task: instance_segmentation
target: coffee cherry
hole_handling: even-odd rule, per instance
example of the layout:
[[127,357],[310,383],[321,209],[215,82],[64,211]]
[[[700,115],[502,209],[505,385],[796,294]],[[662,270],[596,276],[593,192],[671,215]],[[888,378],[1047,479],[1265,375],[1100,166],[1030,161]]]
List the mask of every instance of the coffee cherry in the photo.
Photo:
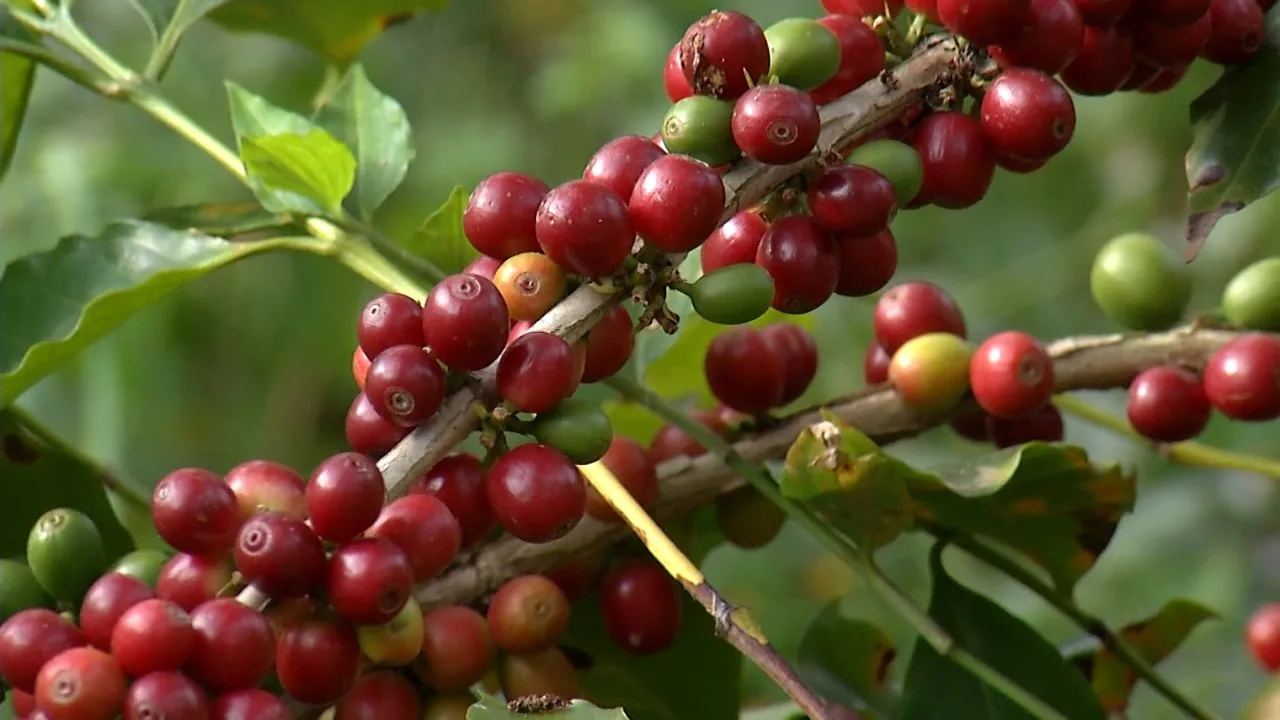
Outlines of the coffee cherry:
[[369,455],[377,455],[390,450],[410,433],[411,428],[395,424],[378,413],[373,404],[364,393],[360,392],[355,396],[345,419],[344,430],[346,441],[353,451]]
[[760,334],[773,351],[782,361],[784,373],[784,385],[779,405],[785,405],[795,401],[806,391],[816,375],[818,364],[818,349],[814,338],[803,328],[797,325],[786,323],[776,323],[760,329]]
[[836,238],[838,277],[835,294],[848,297],[862,297],[873,294],[886,286],[897,270],[898,254],[895,237],[888,228],[868,237],[853,237],[842,235]]
[[492,597],[487,612],[489,632],[493,642],[499,649],[509,653],[531,653],[553,646],[568,625],[570,608],[568,598],[555,583],[543,576],[534,574],[515,577],[505,582]]
[[410,597],[403,608],[394,618],[383,624],[358,626],[356,629],[361,651],[375,664],[404,666],[413,661],[420,654],[424,633],[423,613],[419,604],[414,598]]
[[919,192],[923,183],[923,166],[920,156],[912,146],[896,140],[882,139],[861,144],[846,156],[846,163],[871,169],[889,181],[894,190],[895,201],[898,206],[906,206]]
[[1266,31],[1264,12],[1260,4],[1249,0],[1212,0],[1208,13],[1210,19],[1211,33],[1201,55],[1212,62],[1226,65],[1244,63],[1257,52],[1263,43]]
[[402,609],[413,590],[413,571],[408,558],[398,546],[386,539],[370,537],[355,539],[343,545],[331,555],[325,585],[330,603],[335,611],[353,623],[364,625],[374,625],[388,622]]
[[822,7],[828,12],[834,15],[841,14],[857,17],[870,16],[879,16],[887,13],[890,18],[896,17],[903,7],[903,0],[888,0],[888,2],[878,2],[874,0],[821,0]]
[[888,373],[889,381],[904,403],[923,412],[938,412],[956,405],[969,389],[969,372],[972,349],[962,338],[946,332],[934,332],[921,335],[906,342],[893,354]]
[[775,293],[773,280],[765,269],[755,264],[737,264],[720,268],[704,275],[695,282],[682,289],[689,297],[695,310],[700,317],[710,322],[723,325],[737,325],[750,322],[764,315],[769,309]]
[[1157,442],[1170,443],[1188,440],[1200,434],[1209,422],[1212,410],[1200,380],[1196,375],[1176,366],[1158,366],[1139,373],[1131,383],[1128,392],[1127,416],[1134,429],[1147,438]]
[[678,47],[678,64],[694,93],[733,101],[762,79],[770,69],[769,46],[764,33],[758,24],[748,16],[737,12],[713,11],[697,21],[687,29]]
[[70,508],[58,508],[46,512],[37,519],[27,538],[26,555],[28,566],[42,587],[54,598],[74,605],[79,604],[88,589],[107,569],[108,563],[101,534],[92,519],[80,511]]
[[1143,233],[1127,233],[1114,238],[1101,248],[1095,257],[1090,276],[1090,289],[1095,301],[1108,317],[1121,326],[1132,330],[1155,331],[1167,329],[1179,321],[1188,305],[1191,294],[1191,276],[1185,264],[1181,263],[1168,246],[1153,236]]
[[972,356],[969,369],[969,381],[974,397],[985,412],[998,419],[1015,419],[1028,416],[1049,402],[1054,388],[1054,363],[1042,344],[1031,336],[1018,332],[1001,332],[986,339]]
[[224,483],[231,489],[236,498],[240,522],[244,522],[260,511],[277,511],[296,518],[305,519],[307,515],[305,500],[305,480],[290,467],[275,461],[259,459],[247,461],[232,468],[223,478]]
[[414,299],[399,293],[386,293],[376,297],[365,306],[360,316],[357,328],[359,347],[370,361],[375,358],[384,350],[390,347],[403,344],[423,345],[422,324],[422,306]]
[[637,233],[649,244],[669,253],[688,252],[702,243],[716,228],[725,203],[725,190],[719,175],[709,166],[688,156],[668,155],[650,164],[640,176],[630,196],[628,211]]
[[180,718],[194,720],[207,720],[211,716],[212,706],[204,691],[196,682],[179,672],[163,671],[149,674],[137,679],[129,686],[124,702],[124,720],[148,720],[170,718]]
[[1223,312],[1227,320],[1235,327],[1254,330],[1280,331],[1280,255],[1258,261],[1243,269],[1233,277],[1225,288],[1222,299]]
[[[641,507],[648,509],[658,497],[658,481],[655,465],[644,448],[634,441],[624,436],[615,434],[607,451],[600,460]],[[587,491],[586,514],[603,522],[619,523],[623,521],[598,491],[589,486]]]
[[362,349],[358,346],[353,350],[352,361],[352,376],[358,388],[363,391],[370,361]]
[[155,597],[154,591],[140,580],[115,572],[104,575],[89,588],[79,608],[78,616],[79,624],[87,640],[96,647],[105,651],[110,651],[111,635],[117,622],[127,609],[140,602]]
[[947,422],[952,431],[961,437],[976,443],[987,443],[990,439],[990,418],[985,412],[978,410],[953,417]]
[[751,89],[735,103],[731,127],[734,141],[748,157],[763,163],[775,165],[787,165],[803,159],[815,148],[821,127],[817,106],[807,94],[785,85],[762,85]]
[[[1021,28],[995,46],[988,48],[988,52],[1002,66],[1008,68],[1020,67],[1038,70],[1051,75],[1059,73],[1076,57],[1084,37],[1085,25],[1078,5],[1082,6],[1091,0],[1083,0],[1079,3],[1068,0],[1030,0]],[[1129,0],[1121,0],[1127,5]]]
[[710,390],[717,400],[726,406],[748,415],[759,415],[779,406],[786,382],[786,371],[783,361],[760,331],[750,327],[739,327],[723,332],[714,338],[708,347],[704,361],[704,370]]
[[337,700],[355,683],[360,657],[360,648],[354,628],[345,621],[335,620],[307,620],[285,628],[277,641],[275,653],[275,671],[281,685],[289,695],[302,702],[310,704],[328,704]]
[[1131,15],[1144,18],[1174,26],[1183,26],[1191,24],[1203,16],[1209,11],[1211,4],[1210,0],[1134,0],[1132,7]]
[[546,332],[530,331],[516,338],[508,347],[501,357],[496,375],[498,393],[519,412],[538,413],[549,410],[572,393],[578,381],[578,372],[572,347],[564,339]]
[[603,567],[603,554],[599,552],[589,552],[574,557],[545,572],[545,576],[556,584],[565,594],[572,604],[595,588]]
[[410,493],[424,493],[434,496],[442,502],[458,522],[461,533],[461,547],[467,547],[484,538],[494,529],[496,522],[485,495],[485,470],[479,459],[469,453],[454,453],[441,459],[411,486]]
[[872,342],[865,351],[863,367],[864,373],[864,382],[868,385],[873,385],[888,382],[888,374],[892,356],[877,342]]
[[633,322],[625,307],[618,305],[608,310],[586,336],[586,357],[581,382],[586,383],[596,382],[610,377],[622,369],[630,358],[635,345]]
[[989,432],[990,440],[997,449],[1004,449],[1034,441],[1045,442],[1060,442],[1064,436],[1064,428],[1062,416],[1055,406],[1049,404],[1027,417],[1015,420],[1002,420],[989,418]]
[[501,266],[502,260],[484,255],[481,255],[473,260],[464,268],[462,272],[468,274],[476,275],[492,281],[497,270]]
[[753,487],[746,485],[716,499],[716,513],[717,525],[727,541],[739,548],[750,550],[765,547],[777,537],[785,523],[787,516],[783,510]]
[[[883,2],[872,13],[845,13],[828,9],[833,14],[817,19],[818,23],[833,32],[841,48],[839,68],[834,76],[809,92],[809,96],[819,105],[830,103],[876,77],[885,69],[884,48],[874,30],[860,19],[863,15],[881,15],[884,11]],[[868,0],[856,0],[865,5],[876,4]]]
[[994,177],[995,159],[984,139],[981,125],[977,119],[961,112],[936,112],[923,119],[915,130],[913,146],[921,158],[923,169],[923,184],[912,205],[931,204],[950,209],[962,209],[974,205],[985,196]]
[[214,703],[212,720],[291,720],[292,716],[288,707],[282,699],[264,690],[254,688],[233,691],[220,695]]
[[735,104],[703,95],[694,95],[674,103],[664,116],[661,127],[661,134],[663,145],[669,153],[686,155],[716,167],[734,162],[741,156],[741,151],[733,140],[732,120]]
[[1280,603],[1271,603],[1256,609],[1247,623],[1245,639],[1250,652],[1260,667],[1269,673],[1280,673]]
[[[666,424],[659,429],[650,442],[648,453],[650,459],[656,466],[672,458],[681,456],[695,458],[706,453],[706,449],[682,430],[674,425]],[[727,429],[726,425],[717,413],[700,410],[690,412],[691,418],[719,435],[724,435]]]
[[654,144],[649,138],[639,135],[626,135],[610,141],[604,145],[592,155],[583,172],[583,179],[599,184],[611,190],[620,198],[629,198],[642,172],[651,164],[666,155],[663,149]]
[[503,693],[510,698],[552,696],[566,700],[582,696],[582,691],[578,672],[561,648],[553,646],[534,653],[504,655],[499,671]]
[[326,561],[324,547],[319,537],[304,521],[275,512],[265,512],[254,517],[242,526],[234,552],[236,566],[245,579],[273,598],[301,597],[323,581]]
[[387,504],[367,532],[367,536],[384,538],[399,546],[411,562],[415,584],[430,579],[447,567],[462,546],[462,528],[445,503],[437,496],[423,493],[406,495]]
[[812,19],[796,17],[779,20],[764,31],[770,54],[769,74],[777,78],[779,83],[804,91],[813,90],[835,77],[841,66],[841,44],[834,31]]
[[538,415],[534,420],[530,429],[534,438],[540,443],[555,448],[577,465],[589,464],[600,459],[608,449],[614,431],[608,417],[596,403],[570,398],[560,403],[550,411]]
[[54,601],[39,583],[29,566],[16,560],[0,559],[0,623],[23,610],[40,607],[55,608]]
[[663,84],[664,90],[670,102],[674,103],[694,94],[693,90],[680,64],[680,43],[676,43],[668,53],[664,67],[663,76]]
[[371,363],[364,390],[377,412],[398,425],[413,427],[423,423],[438,411],[445,397],[445,374],[431,353],[419,345],[397,345],[385,350]]
[[1061,80],[1069,89],[1081,95],[1094,96],[1107,95],[1119,89],[1133,70],[1134,59],[1132,36],[1127,29],[1117,26],[1092,26],[1086,21],[1084,36],[1077,55],[1060,73]]
[[1145,84],[1140,90],[1143,94],[1156,94],[1165,92],[1174,88],[1182,79],[1189,69],[1189,65],[1172,68],[1164,68],[1151,80]]
[[128,682],[118,662],[109,654],[91,647],[78,647],[66,650],[49,660],[41,669],[37,678],[34,695],[38,706],[52,720],[114,720],[123,709]]
[[835,242],[812,217],[799,215],[783,218],[773,223],[763,237],[757,253],[756,263],[765,269],[774,280],[775,292],[772,307],[787,314],[804,314],[816,309],[832,296],[838,281],[838,268]]
[[1210,403],[1222,414],[1236,421],[1259,422],[1280,418],[1280,340],[1273,336],[1257,333],[1250,333],[1237,337],[1214,352],[1207,360],[1202,373],[1204,389]]
[[234,567],[230,558],[179,553],[167,561],[162,568],[156,583],[156,597],[173,602],[189,612],[203,603],[215,598],[219,592],[231,582]]
[[307,509],[315,534],[327,541],[344,542],[358,536],[376,520],[383,505],[385,489],[382,473],[373,460],[359,453],[347,452],[328,457],[315,468],[306,487],[305,496]]
[[33,608],[18,612],[0,625],[0,675],[8,685],[24,692],[34,693],[38,674],[42,666],[52,658],[68,649],[87,645],[88,641],[83,632],[68,620],[51,610],[40,608]]
[[494,654],[486,619],[473,609],[463,606],[446,606],[427,613],[424,618],[424,636],[421,655],[414,665],[415,674],[428,686],[441,693],[459,692],[480,681],[490,669]]
[[906,342],[915,337],[932,332],[950,333],[964,338],[967,334],[965,321],[960,309],[950,294],[935,284],[922,281],[915,281],[897,285],[882,296],[876,304],[873,317],[873,327],[876,340],[891,356]]
[[472,275],[458,274],[446,278],[432,289],[425,303],[423,314],[423,327],[426,344],[440,361],[453,370],[468,372],[480,370],[496,360],[503,350],[510,327],[510,316],[501,294],[492,282]]
[[631,250],[635,231],[626,209],[626,200],[605,186],[585,180],[573,180],[560,185],[548,194],[538,211],[536,227],[539,244],[545,254],[559,266],[571,272],[593,278],[608,276],[618,271]]
[[422,720],[422,706],[414,687],[406,678],[392,671],[378,671],[361,676],[352,688],[335,706],[335,720]]
[[1132,4],[1131,0],[1072,0],[1079,9],[1085,24],[1089,26],[1106,27],[1114,25],[1127,15]]
[[973,43],[979,45],[996,45],[1015,35],[1020,29],[1029,9],[1029,0],[937,0],[937,13],[943,25],[954,34],[963,36]]
[[877,171],[858,165],[837,165],[826,169],[807,186],[807,197],[810,210],[815,221],[829,231],[860,237],[873,235],[886,229],[897,211],[896,195],[892,184]]
[[761,241],[769,226],[756,210],[748,210],[736,214],[714,231],[701,246],[700,260],[702,269],[705,274],[726,266],[741,264],[753,264]]
[[607,574],[601,583],[599,601],[607,634],[620,649],[635,655],[649,655],[665,649],[675,641],[682,617],[682,607],[679,589],[661,566],[651,561],[641,560],[622,564]]
[[537,321],[566,294],[567,280],[564,271],[545,255],[535,252],[517,254],[503,262],[493,276],[493,281],[506,303],[511,318],[516,320]]
[[481,254],[503,260],[519,253],[537,251],[539,246],[535,234],[535,216],[541,203],[550,190],[547,184],[537,178],[514,172],[502,172],[490,176],[481,181],[471,193],[462,221],[464,233],[470,242]]
[[585,512],[586,496],[585,483],[578,469],[564,454],[549,446],[535,443],[514,448],[492,464],[486,476],[486,496],[495,515],[508,533],[528,543],[546,543],[564,536],[577,525]]
[[152,519],[158,534],[170,545],[179,551],[200,554],[214,554],[228,551],[234,542],[239,523],[239,512],[236,496],[217,474],[198,468],[183,468],[170,473],[160,480],[152,495]]
[[1053,157],[1065,147],[1073,135],[1075,124],[1074,105],[1067,90],[1052,77],[1038,70],[1012,68],[1003,72],[988,88],[981,101],[981,125],[985,140],[999,161],[1005,157],[1028,161],[1040,161]]

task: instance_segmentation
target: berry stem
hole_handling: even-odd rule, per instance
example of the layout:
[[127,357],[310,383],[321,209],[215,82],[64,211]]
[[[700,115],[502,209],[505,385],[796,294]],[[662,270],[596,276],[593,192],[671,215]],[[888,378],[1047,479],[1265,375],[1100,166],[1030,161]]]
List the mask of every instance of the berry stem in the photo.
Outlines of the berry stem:
[[1147,445],[1155,447],[1159,453],[1178,463],[1190,466],[1234,470],[1255,473],[1280,481],[1280,460],[1228,451],[1191,441],[1162,445],[1152,443],[1136,432],[1126,419],[1119,417],[1078,398],[1065,395],[1057,395],[1052,402],[1061,410],[1093,424]]

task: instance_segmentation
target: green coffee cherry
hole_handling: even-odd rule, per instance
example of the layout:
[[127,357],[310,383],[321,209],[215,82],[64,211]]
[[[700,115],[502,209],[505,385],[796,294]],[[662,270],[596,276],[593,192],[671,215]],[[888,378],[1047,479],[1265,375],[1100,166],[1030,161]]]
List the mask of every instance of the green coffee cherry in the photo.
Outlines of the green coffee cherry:
[[920,157],[915,149],[906,143],[889,139],[881,139],[869,142],[854,149],[845,160],[847,164],[864,166],[875,170],[889,180],[894,189],[898,205],[903,208],[918,194],[923,184],[923,165]]
[[737,325],[750,322],[764,315],[770,307],[774,294],[774,283],[767,271],[755,264],[737,264],[719,268],[703,276],[685,289],[698,315],[711,322],[723,325]]
[[123,556],[115,562],[110,570],[133,577],[145,583],[154,589],[163,566],[169,558],[166,554],[155,550],[136,550]]
[[59,508],[47,512],[37,520],[28,537],[27,556],[30,568],[41,586],[56,599],[77,606],[87,590],[108,567],[108,561],[101,535],[93,520],[83,513],[69,508]]
[[838,39],[833,32],[813,19],[805,18],[788,18],[775,23],[764,31],[769,48],[771,61],[769,73],[781,83],[803,91],[813,90],[835,76],[841,64],[842,50]]
[[671,106],[664,117],[661,128],[663,143],[669,153],[688,155],[715,167],[734,162],[742,155],[734,141],[731,126],[734,103],[699,95],[694,95],[681,100]]
[[537,415],[532,424],[533,436],[539,442],[557,448],[576,464],[583,465],[598,461],[607,451],[613,440],[613,429],[607,415],[597,406],[583,401],[570,399],[561,402],[551,411]]
[[783,510],[752,486],[745,486],[718,498],[716,504],[717,525],[727,541],[741,549],[757,549],[769,544],[780,532],[788,515]]
[[21,562],[9,559],[0,559],[0,623],[23,610],[39,607],[52,608],[54,604],[52,599],[38,581],[29,567]]
[[1280,257],[1271,257],[1256,262],[1240,271],[1226,286],[1222,301],[1223,311],[1228,321],[1234,326],[1242,329],[1264,331],[1280,331]]
[[1125,233],[1111,240],[1096,255],[1090,277],[1090,288],[1095,301],[1108,317],[1125,328],[1137,331],[1157,331],[1167,329],[1177,323],[1183,316],[1190,300],[1192,287],[1190,271],[1173,253],[1170,248],[1153,236],[1145,233]]

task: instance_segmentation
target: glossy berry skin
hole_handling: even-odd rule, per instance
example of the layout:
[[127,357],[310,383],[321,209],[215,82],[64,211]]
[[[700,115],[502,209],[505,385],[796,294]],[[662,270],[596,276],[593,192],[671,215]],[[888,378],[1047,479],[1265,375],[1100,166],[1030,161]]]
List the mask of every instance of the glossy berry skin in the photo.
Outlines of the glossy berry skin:
[[180,553],[169,559],[163,566],[156,583],[156,596],[171,601],[189,612],[199,605],[212,599],[231,581],[234,567],[229,558],[193,555]]
[[947,332],[963,338],[967,335],[965,321],[960,309],[950,294],[935,284],[923,281],[915,281],[897,285],[884,294],[877,303],[873,315],[873,328],[877,342],[891,355],[911,338],[931,332]]
[[649,655],[667,648],[674,642],[680,626],[682,611],[680,591],[662,567],[652,561],[642,560],[622,564],[606,575],[601,582],[599,600],[606,630],[613,642],[623,650],[635,655]]
[[989,439],[997,449],[1004,449],[1032,441],[1049,442],[1060,442],[1064,436],[1064,426],[1061,414],[1054,405],[1049,404],[1027,417],[1015,420],[1000,420],[993,418],[988,418]]
[[315,532],[302,520],[275,512],[264,512],[249,520],[241,528],[234,551],[236,566],[245,579],[273,598],[301,597],[323,582],[326,559],[323,544]]
[[220,693],[257,687],[266,679],[274,663],[275,638],[270,624],[262,614],[230,598],[220,598],[205,603],[191,612],[191,622],[195,632],[195,640],[184,668],[185,672],[211,692]]
[[380,415],[364,392],[359,392],[354,399],[346,416],[344,426],[345,439],[353,451],[369,455],[377,455],[388,451],[409,434],[412,428],[396,424]]
[[785,165],[801,160],[814,150],[821,127],[821,122],[816,104],[809,95],[787,85],[771,84],[754,87],[739,98],[734,107],[731,127],[734,141],[746,156],[766,164]]
[[[639,505],[646,509],[652,506],[658,495],[658,481],[655,465],[644,448],[634,441],[622,435],[615,434],[608,449],[600,460]],[[589,485],[587,491],[586,514],[603,522],[621,523],[621,519],[599,492]]]
[[781,403],[787,378],[783,360],[759,330],[748,327],[735,327],[719,334],[710,342],[704,361],[704,372],[712,394],[724,405],[747,415],[760,415],[776,407]]
[[[706,453],[706,449],[699,443],[675,425],[665,424],[659,429],[650,442],[647,454],[655,466],[675,457],[687,457],[694,458]],[[690,417],[722,437],[726,433],[727,425],[717,413],[703,410],[695,410],[690,413]]]
[[1108,27],[1116,24],[1127,15],[1132,5],[1132,0],[1073,0],[1073,3],[1077,6],[1086,25],[1100,27]]
[[1152,441],[1167,443],[1180,442],[1198,436],[1208,424],[1212,413],[1212,409],[1199,378],[1194,374],[1176,366],[1157,366],[1139,373],[1130,384],[1128,392],[1127,415],[1135,430]]
[[897,200],[893,185],[879,172],[861,165],[836,165],[826,169],[809,184],[806,193],[811,214],[816,222],[828,231],[859,237],[871,236],[886,229],[897,212]]
[[[841,62],[836,75],[808,93],[811,99],[818,105],[824,105],[848,93],[879,75],[885,68],[883,44],[873,30],[860,19],[863,14],[878,15],[884,12],[883,3],[871,13],[850,13],[828,9],[832,14],[816,20],[835,35],[841,47]],[[871,0],[856,0],[863,5],[875,5]]]
[[1005,157],[1031,161],[1047,160],[1066,147],[1074,132],[1076,118],[1073,101],[1065,88],[1052,77],[1038,70],[1012,68],[1005,71],[991,83],[981,101],[980,120],[984,138],[999,160]]
[[1227,65],[1243,63],[1255,54],[1261,46],[1266,32],[1264,12],[1260,4],[1252,0],[1213,0],[1209,9],[1211,32],[1200,55],[1212,62]]
[[129,608],[138,603],[155,597],[154,591],[145,583],[135,578],[116,572],[105,574],[91,586],[80,604],[78,615],[79,624],[86,638],[93,646],[105,651],[110,651],[111,634],[118,620]]
[[262,689],[253,688],[225,693],[218,697],[214,704],[212,720],[291,720],[292,716],[288,707],[282,699]]
[[479,459],[469,453],[455,453],[442,458],[412,485],[410,492],[430,494],[443,502],[459,524],[461,532],[461,545],[465,548],[484,538],[494,529],[496,522],[485,493],[485,469]]
[[582,518],[586,508],[586,485],[577,467],[559,451],[547,445],[533,443],[512,449],[492,464],[486,476],[486,496],[495,516],[508,533],[528,543],[544,543],[561,538],[575,527]]
[[308,704],[327,704],[335,701],[355,684],[361,652],[355,630],[349,623],[341,620],[307,620],[287,626],[280,634],[275,651],[275,671],[281,685],[293,698]]
[[399,546],[410,560],[415,584],[432,578],[447,567],[462,546],[462,532],[459,523],[442,500],[433,495],[423,493],[406,495],[393,501],[385,506],[376,521],[367,531],[367,536],[384,538]]
[[415,673],[430,687],[442,693],[461,691],[483,678],[492,664],[494,653],[486,618],[471,608],[463,606],[446,606],[427,613],[424,617],[424,636],[421,656],[414,666]]
[[424,422],[437,412],[445,397],[445,373],[429,351],[419,345],[397,345],[383,351],[371,364],[367,374],[364,392],[379,413],[394,423],[408,427],[414,427]]
[[958,403],[969,389],[969,371],[972,348],[962,339],[949,333],[927,333],[913,338],[901,346],[892,356],[888,372],[888,380],[904,404],[924,412],[938,412],[952,407]]
[[473,275],[460,274],[447,277],[431,290],[424,306],[423,327],[426,345],[437,358],[454,371],[472,372],[484,368],[497,359],[505,345],[510,326],[510,317],[505,301],[493,282]]
[[663,89],[670,102],[675,103],[694,94],[693,90],[688,81],[680,64],[680,44],[676,43],[669,52],[664,65],[663,76]]
[[212,704],[202,688],[193,680],[179,672],[163,671],[149,674],[137,679],[129,686],[124,703],[124,720],[160,720],[169,718],[189,720],[210,720],[212,712]]
[[533,574],[513,578],[505,582],[493,595],[486,613],[490,636],[498,648],[509,653],[532,653],[553,646],[567,628],[570,610],[568,598],[554,582],[542,575]]
[[1128,30],[1119,26],[1098,26],[1086,25],[1084,36],[1076,58],[1061,71],[1060,78],[1069,89],[1080,95],[1095,96],[1107,95],[1120,89],[1133,71],[1135,61],[1132,36]]
[[769,226],[758,212],[748,210],[736,214],[711,233],[701,247],[700,259],[702,269],[704,274],[729,265],[754,263],[760,243]]
[[568,272],[591,278],[605,277],[618,271],[633,247],[635,229],[627,213],[626,201],[608,188],[586,180],[573,180],[556,187],[546,196],[537,213],[536,228],[538,243],[544,253]]
[[502,172],[490,176],[481,181],[472,192],[463,215],[463,230],[470,243],[483,255],[503,260],[516,254],[539,250],[535,233],[535,217],[539,206],[549,191],[547,184],[536,178],[521,173]]
[[625,307],[617,305],[606,312],[586,336],[586,356],[581,382],[590,383],[605,379],[615,374],[624,367],[630,358],[635,344],[633,323]]
[[305,481],[297,472],[282,463],[263,459],[245,461],[234,467],[224,475],[223,480],[236,496],[241,523],[245,521],[258,512],[272,510],[302,519],[306,519],[305,492]]
[[691,88],[697,94],[730,100],[740,97],[768,72],[770,65],[769,48],[762,28],[751,18],[741,13],[728,11],[713,11],[697,21],[687,29],[678,47],[678,64]]
[[413,685],[404,677],[392,671],[381,670],[361,676],[352,688],[336,705],[335,720],[425,720],[420,701]]
[[650,138],[638,135],[625,135],[609,141],[593,154],[585,167],[582,178],[610,189],[620,198],[630,198],[633,190],[641,175],[648,166],[666,155],[665,151],[653,143]]
[[[381,625],[359,626],[356,630],[361,651],[373,664],[389,666],[404,666],[412,662],[420,653],[423,634],[423,613],[421,607],[414,598],[410,597],[400,612],[390,621]],[[415,496],[421,498],[426,496]]]
[[538,696],[546,695],[567,698],[583,696],[578,671],[561,648],[552,646],[538,652],[515,655],[508,654],[501,657],[497,671],[503,692],[509,697]]
[[88,645],[88,640],[82,631],[69,621],[51,610],[40,608],[33,608],[20,611],[0,625],[0,676],[12,687],[27,693],[34,693],[37,676],[42,666],[50,659],[67,649]]
[[382,509],[385,491],[383,475],[373,460],[361,454],[349,452],[336,454],[325,459],[314,469],[306,488],[306,504],[312,527],[320,538],[333,542],[344,542],[357,536],[372,524]]
[[513,256],[502,263],[493,276],[493,281],[506,303],[511,318],[518,321],[536,321],[560,300],[566,294],[567,280],[565,272],[544,254],[530,252]]
[[395,345],[406,344],[423,345],[421,320],[422,306],[414,299],[400,293],[384,293],[369,301],[362,310],[357,326],[358,345],[370,361],[375,358],[384,350]]
[[933,113],[920,122],[915,131],[912,145],[920,156],[923,168],[923,184],[911,206],[918,206],[928,203],[948,209],[962,209],[974,205],[985,196],[994,177],[995,157],[986,144],[980,123],[977,119],[960,112],[945,111]]
[[199,554],[216,554],[228,551],[234,542],[239,523],[238,504],[234,493],[223,482],[221,477],[209,471],[197,468],[183,468],[170,473],[160,480],[153,492],[151,513],[155,530],[167,543],[178,551]]
[[818,348],[816,342],[810,333],[800,326],[786,323],[776,323],[760,329],[761,336],[771,347],[774,353],[782,360],[784,371],[784,385],[779,405],[786,405],[798,399],[808,388],[816,375],[818,367]]
[[353,623],[361,625],[378,625],[389,621],[397,615],[406,603],[413,589],[413,569],[404,551],[390,540],[366,537],[353,540],[341,546],[330,558],[325,586],[331,606],[342,616]]
[[1173,89],[1182,79],[1189,69],[1189,65],[1172,68],[1163,68],[1150,80],[1142,85],[1138,92],[1145,94],[1159,94]]
[[1131,28],[1135,58],[1160,67],[1174,67],[1188,64],[1196,59],[1204,48],[1211,34],[1211,19],[1207,12],[1191,24],[1172,26],[1152,21],[1134,22]]
[[1263,606],[1254,611],[1246,626],[1245,640],[1251,654],[1262,669],[1270,673],[1280,672],[1280,603],[1272,603]]
[[879,291],[888,284],[897,270],[898,254],[896,239],[891,230],[885,229],[869,237],[854,237],[842,235],[836,237],[838,268],[838,277],[835,294],[848,297],[863,297]]
[[765,269],[774,280],[775,293],[772,307],[787,314],[805,314],[818,308],[833,295],[838,281],[837,254],[834,239],[809,216],[797,215],[782,218],[773,223],[762,239],[757,252],[756,263]]
[[555,335],[539,331],[529,331],[514,339],[500,358],[496,376],[496,383],[499,394],[519,412],[538,413],[548,411],[571,394],[577,385],[578,371],[573,350],[567,341]]
[[1202,371],[1204,389],[1210,403],[1225,416],[1237,421],[1262,422],[1280,417],[1280,340],[1274,336],[1257,333],[1249,333],[1238,337],[1220,348],[1209,357]]
[[462,272],[479,276],[492,281],[496,272],[502,261],[498,259],[482,255],[473,260],[465,266]]
[[149,599],[130,607],[120,618],[112,633],[111,651],[128,675],[138,677],[152,672],[180,670],[191,657],[198,638],[193,624],[194,616],[168,600]]
[[891,362],[891,357],[878,342],[872,342],[865,351],[863,365],[864,381],[868,386],[887,382],[889,369]]
[[1049,402],[1054,389],[1053,361],[1041,343],[1031,336],[1018,332],[1001,332],[986,339],[973,355],[970,363],[969,380],[973,394],[979,405],[986,413],[999,419],[1016,419],[1029,416]]
[[118,716],[124,705],[127,682],[119,663],[109,654],[92,647],[79,647],[66,650],[49,660],[41,669],[37,679],[34,695],[38,706],[50,720],[112,720]]
[[1084,21],[1077,3],[1072,0],[1031,0],[1021,28],[999,45],[988,49],[992,57],[1004,68],[1020,67],[1038,70],[1051,75],[1061,72],[1076,56],[1083,41],[1085,29]]
[[953,34],[962,35],[976,45],[995,45],[1016,34],[1028,13],[1029,0],[937,0],[936,6],[939,19]]
[[701,244],[716,228],[725,203],[725,189],[719,175],[707,164],[684,155],[667,155],[650,164],[640,176],[630,196],[628,211],[637,233],[649,244],[669,253],[688,252]]

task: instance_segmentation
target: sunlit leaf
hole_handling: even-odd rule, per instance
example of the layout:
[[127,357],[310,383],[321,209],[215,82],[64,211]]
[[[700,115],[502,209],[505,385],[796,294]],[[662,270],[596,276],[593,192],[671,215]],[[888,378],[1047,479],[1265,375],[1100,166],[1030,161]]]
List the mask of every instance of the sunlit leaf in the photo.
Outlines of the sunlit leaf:
[[[349,149],[325,131],[313,130],[305,134],[287,133],[240,138],[240,152],[247,171],[258,186],[267,191],[256,193],[266,209],[278,212],[298,212],[336,216],[340,214],[342,200],[351,189],[355,180],[356,161]],[[300,196],[311,203],[298,203],[286,198],[288,194]]]
[[413,255],[427,260],[447,273],[458,273],[480,255],[467,240],[462,227],[462,216],[468,202],[469,192],[465,187],[458,186],[453,188],[448,197],[402,244]]

